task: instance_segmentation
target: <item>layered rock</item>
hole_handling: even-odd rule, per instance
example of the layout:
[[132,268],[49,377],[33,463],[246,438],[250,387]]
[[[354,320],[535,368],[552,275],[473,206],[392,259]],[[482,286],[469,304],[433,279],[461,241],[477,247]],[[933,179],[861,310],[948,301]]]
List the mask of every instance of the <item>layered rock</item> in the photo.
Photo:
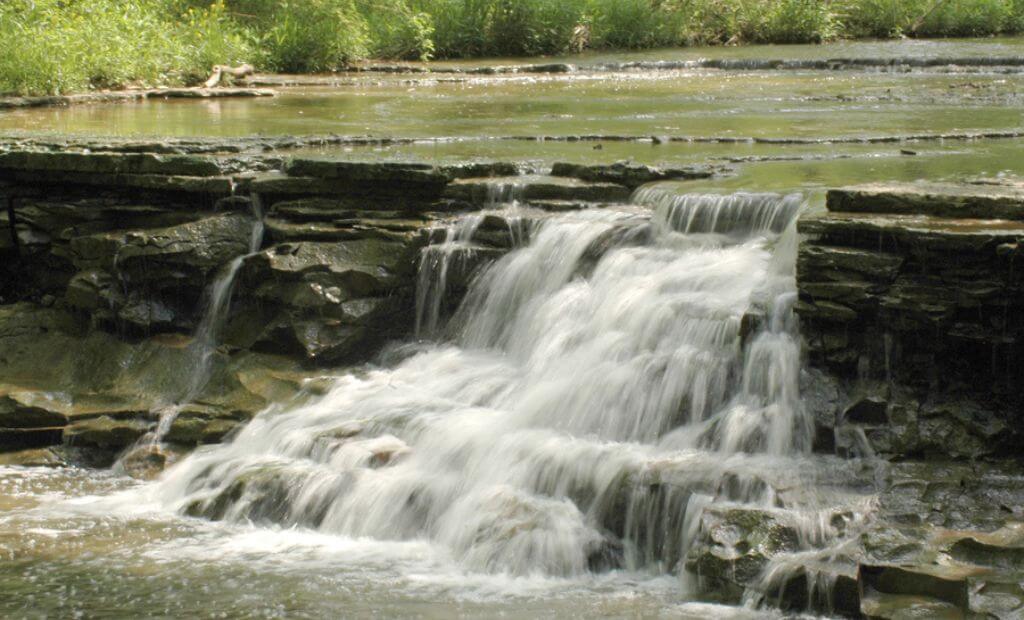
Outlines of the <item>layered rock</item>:
[[[655,173],[652,169],[579,167],[568,177],[524,177],[516,164],[485,162],[443,166],[232,154],[240,151],[234,143],[185,148],[210,154],[164,154],[160,143],[101,144],[95,141],[80,145],[69,143],[5,145],[0,157],[0,442],[9,449],[63,443],[114,454],[150,430],[159,412],[199,385],[194,403],[179,410],[166,439],[185,446],[217,441],[277,396],[288,399],[297,391],[303,368],[364,362],[375,355],[383,341],[408,335],[415,326],[417,275],[424,246],[446,243],[445,231],[457,212],[475,210],[519,197],[517,187],[544,209],[566,209],[627,201],[632,180]],[[444,315],[456,306],[475,272],[525,240],[529,227],[494,214],[484,217],[467,243],[452,249],[438,303]],[[220,321],[210,321],[212,287],[228,287]],[[202,371],[200,346],[213,346],[208,376],[192,378],[194,370]],[[204,345],[193,338],[202,328],[213,341]]]
[[840,377],[852,396],[838,406],[839,421],[862,428],[875,452],[895,456],[930,456],[963,458],[1012,454],[1023,432],[1020,354],[1024,353],[1024,274],[1017,265],[1020,239],[1024,237],[1024,188],[1011,182],[959,185],[924,184],[856,187],[828,192],[827,213],[801,219],[798,230],[805,236],[798,258],[799,310],[812,362]]

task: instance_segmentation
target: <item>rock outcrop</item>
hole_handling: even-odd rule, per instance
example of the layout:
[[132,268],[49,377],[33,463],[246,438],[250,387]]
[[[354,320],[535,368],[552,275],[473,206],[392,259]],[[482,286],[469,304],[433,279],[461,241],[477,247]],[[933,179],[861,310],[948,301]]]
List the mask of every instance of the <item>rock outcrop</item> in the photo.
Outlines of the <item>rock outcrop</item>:
[[[415,324],[417,275],[424,246],[443,243],[453,215],[519,199],[545,209],[567,209],[627,201],[634,179],[661,173],[644,167],[576,167],[557,177],[521,176],[520,166],[498,162],[439,166],[411,163],[365,163],[320,158],[235,155],[242,148],[230,142],[175,150],[205,154],[169,154],[159,143],[40,142],[0,146],[0,449],[34,448],[64,442],[68,447],[115,454],[149,431],[160,411],[189,391],[191,373],[199,366],[193,335],[208,328],[212,286],[227,286],[228,303],[215,335],[208,376],[198,380],[202,390],[177,415],[165,439],[185,447],[219,440],[269,402],[292,397],[317,366],[361,363],[374,357],[383,342],[409,335]],[[465,245],[445,248],[446,285],[437,302],[439,315],[453,311],[474,273],[527,238],[529,225],[488,214]]]
[[798,228],[805,237],[798,258],[799,311],[812,363],[840,378],[850,396],[838,409],[839,444],[846,425],[863,430],[871,448],[879,454],[901,457],[973,458],[1014,454],[1023,432],[1020,358],[1024,351],[1024,273],[1019,267],[1020,241],[1024,236],[1024,186],[1010,182],[962,185],[925,184],[857,187],[828,192],[828,213],[802,218]]

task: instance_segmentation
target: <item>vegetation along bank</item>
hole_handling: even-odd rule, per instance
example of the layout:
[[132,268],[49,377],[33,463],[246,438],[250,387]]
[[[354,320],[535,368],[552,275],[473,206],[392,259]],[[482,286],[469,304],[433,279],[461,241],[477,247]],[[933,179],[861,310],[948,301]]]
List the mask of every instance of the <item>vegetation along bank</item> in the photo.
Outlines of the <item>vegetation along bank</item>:
[[1024,32],[1024,0],[4,0],[0,5],[0,94],[53,94],[128,86],[189,85],[204,81],[213,65],[249,63],[264,71],[305,73],[336,70],[358,60],[372,58],[407,59],[545,55],[578,52],[587,49],[629,49],[714,44],[818,42],[838,38],[917,36],[932,37],[1007,34]]

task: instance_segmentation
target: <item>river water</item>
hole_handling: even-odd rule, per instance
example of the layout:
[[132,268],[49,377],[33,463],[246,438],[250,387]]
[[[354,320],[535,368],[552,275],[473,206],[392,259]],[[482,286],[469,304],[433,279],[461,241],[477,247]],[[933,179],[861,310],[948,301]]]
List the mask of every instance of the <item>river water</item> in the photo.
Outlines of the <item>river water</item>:
[[[328,393],[268,408],[230,444],[201,449],[151,484],[105,472],[0,467],[0,615],[7,617],[605,617],[760,618],[771,612],[688,602],[691,580],[678,564],[692,541],[693,515],[715,503],[778,507],[803,524],[807,547],[829,545],[835,533],[820,524],[817,499],[788,503],[751,480],[843,469],[834,460],[808,456],[809,430],[797,389],[799,328],[793,318],[794,219],[801,210],[819,208],[821,188],[864,181],[1024,173],[1021,139],[932,140],[905,144],[808,144],[605,141],[536,143],[506,137],[580,135],[842,138],[1015,130],[1024,126],[1022,74],[852,71],[722,72],[698,70],[420,82],[370,76],[355,88],[297,87],[273,99],[142,103],[23,111],[0,114],[0,131],[186,136],[336,132],[425,138],[415,145],[306,150],[339,157],[425,160],[506,159],[542,165],[552,161],[681,163],[714,162],[737,166],[737,176],[641,189],[628,207],[539,218],[517,248],[486,272],[446,329],[430,304],[445,265],[422,279],[421,314],[430,320],[430,339],[395,345],[378,364],[336,374]],[[677,52],[673,54],[780,57],[1024,54],[1019,39]],[[654,502],[645,485],[653,478],[672,481],[680,491]],[[856,515],[872,498],[853,492],[841,499]],[[588,59],[601,62],[671,57],[646,53]],[[756,329],[746,329],[744,317],[757,315]]]
[[[718,498],[703,494],[734,477],[754,477],[766,466],[784,468],[805,463],[811,431],[798,398],[799,347],[793,313],[794,220],[804,203],[799,194],[684,195],[646,188],[635,196],[636,206],[548,217],[533,225],[532,240],[497,262],[472,288],[444,338],[400,347],[390,354],[396,361],[338,376],[329,392],[302,405],[281,404],[261,413],[231,444],[200,449],[155,483],[140,486],[116,476],[78,471],[2,470],[2,551],[8,559],[2,586],[7,614],[43,616],[87,612],[192,614],[215,607],[231,616],[283,616],[379,612],[423,616],[673,615],[743,617],[748,611],[685,603],[688,584],[681,568],[699,511],[715,501],[775,506],[778,499],[759,485]],[[651,477],[686,473],[672,500],[652,501],[648,489]],[[752,335],[740,333],[747,313],[762,313],[765,321]]]

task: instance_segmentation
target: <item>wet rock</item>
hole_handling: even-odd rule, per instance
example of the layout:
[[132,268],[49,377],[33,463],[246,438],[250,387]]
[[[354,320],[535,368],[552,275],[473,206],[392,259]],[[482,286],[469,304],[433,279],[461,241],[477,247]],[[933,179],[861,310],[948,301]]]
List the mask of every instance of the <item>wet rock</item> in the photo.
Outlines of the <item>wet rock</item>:
[[124,302],[123,294],[114,277],[106,271],[98,270],[87,270],[76,274],[69,282],[65,298],[69,305],[75,308],[91,312],[102,310],[110,310],[119,306]]
[[151,299],[145,299],[126,305],[118,310],[117,317],[123,326],[134,333],[146,333],[173,330],[177,325],[175,312],[160,301]]
[[180,225],[161,229],[110,233],[78,237],[71,240],[70,247],[72,261],[82,270],[100,269],[123,274],[130,278],[143,281],[169,278],[187,282],[195,275],[205,276],[231,260],[247,251],[252,227],[252,218],[239,214],[210,217]]
[[870,620],[913,620],[924,618],[939,620],[964,620],[966,617],[964,611],[951,603],[922,596],[899,595],[879,593],[871,593],[863,598],[860,610],[864,617]]
[[249,416],[244,412],[234,412],[208,406],[198,405],[189,405],[179,412],[164,438],[165,441],[190,446],[218,443],[224,440],[226,436],[239,427],[243,420]]
[[800,391],[804,407],[814,420],[814,437],[812,441],[812,447],[815,452],[832,453],[836,450],[835,431],[842,395],[838,381],[833,377],[817,369],[803,369],[800,376]]
[[652,233],[651,225],[647,222],[633,221],[616,225],[593,240],[584,251],[577,263],[577,273],[584,277],[589,277],[602,258],[613,249],[618,248],[642,245],[648,242]]
[[701,518],[700,532],[686,559],[686,569],[700,578],[703,589],[713,591],[723,596],[725,600],[738,601],[746,587],[756,580],[772,557],[779,553],[796,551],[799,547],[797,530],[782,520],[779,515],[764,510],[736,507],[716,507],[706,508]]
[[889,423],[888,410],[888,403],[885,399],[878,396],[865,396],[851,403],[843,412],[843,420],[856,424],[881,425]]
[[65,414],[38,405],[31,399],[16,399],[8,395],[0,395],[0,427],[24,429],[54,427],[62,427],[67,424],[68,418]]
[[328,364],[340,362],[365,360],[371,356],[374,340],[380,336],[366,327],[348,324],[339,319],[317,318],[298,319],[288,318],[269,325],[263,335],[255,344],[257,349],[266,352],[302,355],[308,362],[319,364]]
[[449,180],[445,174],[426,164],[404,163],[369,163],[297,158],[290,161],[285,168],[285,172],[292,177],[306,177],[325,180],[344,186],[348,193],[359,195],[385,195],[414,193],[418,197],[427,199],[440,197],[440,193]]
[[438,171],[443,174],[450,180],[466,178],[497,177],[503,177],[516,176],[520,174],[519,166],[517,164],[505,162],[481,162],[475,163],[448,165],[440,167]]
[[881,252],[819,245],[810,245],[801,249],[798,259],[798,274],[801,279],[818,282],[847,282],[852,280],[874,282],[892,282],[896,277],[904,261],[902,257]]
[[573,178],[552,176],[550,177],[515,177],[491,179],[459,179],[448,185],[444,192],[444,198],[480,205],[492,203],[502,192],[498,191],[504,186],[512,188],[510,197],[526,201],[541,200],[581,201],[588,202],[621,203],[628,201],[632,192],[628,187],[615,183],[581,181]]
[[14,151],[0,154],[0,169],[28,171],[52,171],[86,173],[209,177],[221,174],[221,170],[215,159],[197,156],[160,155],[145,153],[91,153],[68,151],[51,152],[37,151]]
[[74,422],[65,428],[63,436],[64,443],[69,446],[78,447],[93,447],[110,450],[117,450],[122,449],[134,443],[148,431],[150,425],[140,420],[134,419],[118,419],[108,416],[101,416]]
[[1024,195],[1016,185],[921,185],[906,187],[875,186],[838,190],[830,194],[830,214],[801,218],[798,229],[808,237],[799,249],[798,282],[800,301],[797,308],[812,361],[848,379],[880,380],[911,391],[916,399],[947,405],[905,409],[903,420],[884,420],[878,412],[859,416],[867,440],[881,455],[970,458],[1001,453],[1019,430],[1015,412],[1023,402],[1020,392],[1010,387],[1021,380],[1014,362],[1024,353],[1024,278],[1010,264],[1014,260],[1016,239],[1024,234],[1023,223],[1000,218],[1018,218],[1024,211]]
[[942,217],[972,219],[999,219],[1024,220],[1024,189],[1002,185],[917,183],[913,184],[878,184],[831,190],[827,194],[827,206],[830,211],[841,212],[927,215]]
[[41,467],[64,467],[68,464],[63,457],[55,450],[51,448],[40,448],[7,453],[0,453],[0,466]]
[[366,343],[368,335],[365,329],[344,324],[340,321],[306,321],[293,325],[292,331],[296,341],[301,347],[309,360],[324,363],[348,359],[366,358]]
[[860,565],[858,572],[858,580],[864,590],[869,589],[883,594],[924,597],[943,602],[962,612],[969,611],[969,583],[968,578],[974,571],[969,569],[935,566]]
[[235,520],[316,527],[321,523],[334,499],[344,493],[348,480],[344,475],[325,480],[320,494],[298,507],[290,501],[291,491],[303,482],[306,471],[273,464],[254,467],[240,474],[228,485],[211,498],[194,502],[185,509],[187,515],[217,520]]
[[359,239],[342,242],[306,242],[279,245],[249,259],[244,266],[243,282],[249,287],[256,286],[256,295],[291,305],[295,293],[283,284],[291,282],[304,282],[320,285],[324,291],[333,287],[340,289],[342,295],[335,295],[339,301],[379,294],[401,285],[403,281],[410,281],[415,269],[415,248],[400,243],[376,239]]
[[1003,417],[970,401],[961,400],[925,404],[920,411],[919,430],[922,451],[933,454],[946,454],[955,458],[975,458],[1009,451],[1020,431],[1019,427],[1011,427]]
[[49,170],[10,170],[4,172],[13,180],[28,185],[44,183],[59,187],[99,188],[125,190],[137,190],[148,195],[162,195],[167,196],[177,194],[184,196],[197,194],[211,202],[221,197],[231,196],[233,189],[233,180],[228,177],[173,176],[158,174],[125,174],[57,171]]
[[638,164],[623,162],[607,165],[581,165],[561,162],[554,164],[551,173],[554,177],[571,177],[590,182],[615,183],[634,189],[642,185],[656,181],[702,179],[713,177],[717,170],[704,166],[691,166],[683,168],[659,168]]
[[998,569],[1006,571],[1024,571],[1024,536],[1018,535],[1002,538],[998,534],[964,538],[953,544],[949,549],[949,554],[959,561]]

